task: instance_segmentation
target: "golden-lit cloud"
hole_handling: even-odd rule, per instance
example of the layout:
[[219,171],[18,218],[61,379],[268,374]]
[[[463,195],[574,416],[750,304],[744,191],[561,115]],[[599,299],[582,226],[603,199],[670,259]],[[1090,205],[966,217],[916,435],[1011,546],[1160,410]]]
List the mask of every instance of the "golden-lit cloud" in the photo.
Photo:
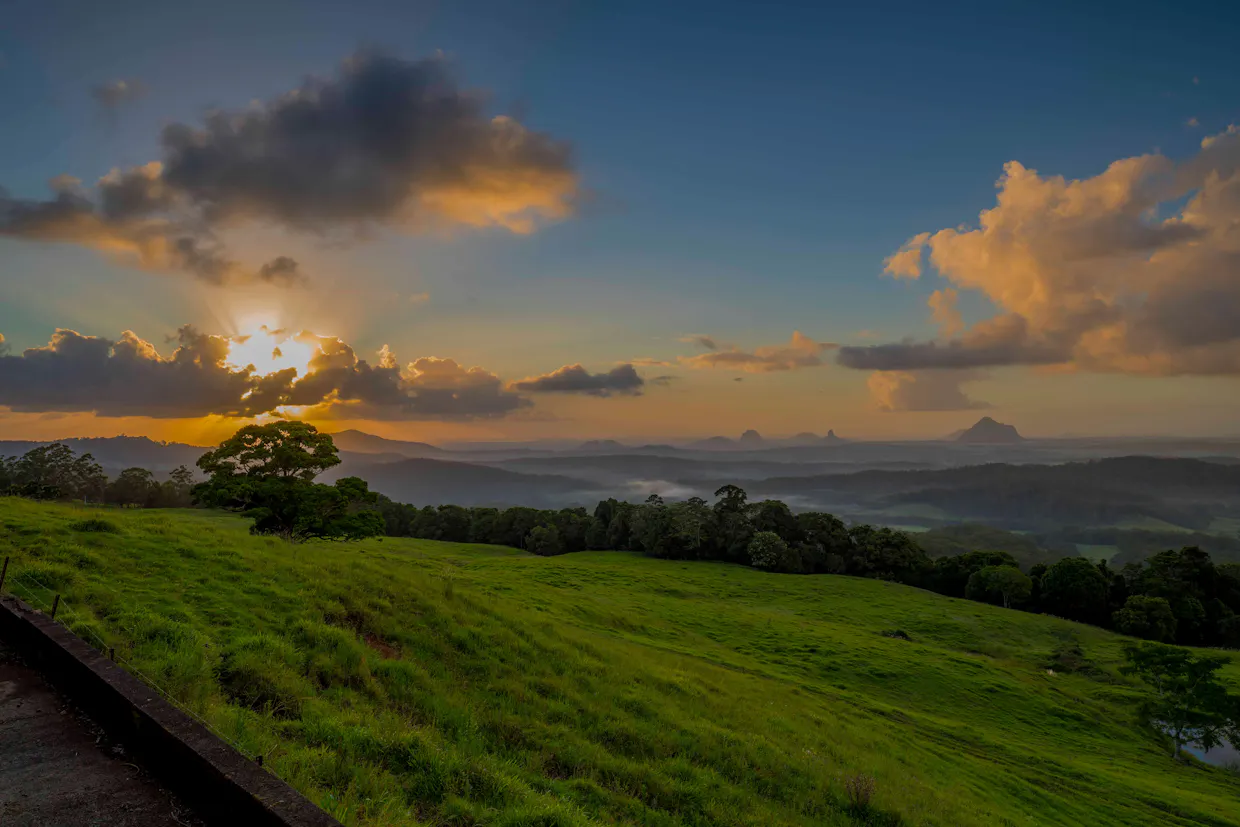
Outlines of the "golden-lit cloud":
[[[260,224],[354,240],[376,226],[412,232],[438,226],[501,227],[515,233],[530,233],[543,223],[569,217],[580,192],[570,145],[529,129],[511,117],[487,115],[484,95],[459,88],[450,64],[440,56],[413,62],[366,50],[345,60],[333,78],[311,78],[289,94],[235,112],[211,112],[200,126],[172,123],[161,132],[162,159],[143,166],[106,175],[89,191],[64,176],[54,180],[51,200],[17,199],[0,190],[0,236],[85,245],[153,270],[179,270],[216,285],[256,280],[285,285],[303,281],[296,261],[281,255],[259,267],[245,267],[229,258],[218,233],[240,224]],[[110,85],[97,93],[101,100],[118,101],[131,92],[130,86]]]
[[923,248],[930,237],[929,232],[916,235],[884,261],[885,272],[896,277],[917,278],[921,275]]
[[680,362],[689,367],[703,369],[711,368],[736,370],[753,373],[766,373],[792,370],[823,365],[821,353],[838,346],[833,343],[816,341],[795,330],[788,344],[759,347],[752,351],[746,351],[734,346],[719,348],[715,340],[704,335],[690,338],[704,347],[712,348],[707,352],[688,357],[680,357]]
[[[996,314],[955,335],[944,331],[944,340],[842,348],[837,361],[856,369],[906,371],[1010,365],[1064,365],[1075,369],[1153,375],[1240,373],[1240,130],[1235,127],[1203,140],[1198,154],[1177,163],[1157,153],[1116,161],[1096,177],[1078,180],[1042,175],[1014,161],[1006,165],[995,206],[981,212],[977,228],[950,228],[914,237],[887,261],[887,272],[896,277],[920,278],[922,254],[954,290],[981,293],[996,309]],[[931,302],[938,321],[957,326],[944,290]]]
[[867,384],[875,404],[881,411],[892,412],[973,410],[988,408],[990,404],[972,399],[961,389],[961,384],[985,378],[984,373],[968,370],[929,370],[925,371],[877,371],[870,374]]
[[958,293],[955,289],[947,288],[934,291],[928,299],[928,305],[932,312],[932,318],[939,327],[941,337],[950,338],[954,336],[965,327],[960,313],[957,308]]
[[60,328],[45,347],[29,348],[17,355],[6,351],[0,336],[0,406],[19,412],[60,413],[90,412],[107,417],[195,418],[200,417],[251,418],[263,416],[305,415],[314,418],[358,418],[400,420],[461,420],[501,417],[530,405],[529,400],[506,388],[499,376],[480,367],[463,367],[450,358],[422,357],[401,368],[391,350],[385,347],[374,364],[358,357],[352,347],[336,337],[263,328],[235,336],[206,335],[187,325],[177,330],[175,352],[164,358],[153,344],[126,330],[116,341]]

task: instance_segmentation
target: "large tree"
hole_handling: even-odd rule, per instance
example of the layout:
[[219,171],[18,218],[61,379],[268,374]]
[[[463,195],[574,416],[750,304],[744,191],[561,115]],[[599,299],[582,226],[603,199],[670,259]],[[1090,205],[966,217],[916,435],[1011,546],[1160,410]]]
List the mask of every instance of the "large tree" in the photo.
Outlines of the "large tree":
[[210,476],[208,481],[194,487],[194,498],[204,505],[238,511],[254,519],[251,533],[276,535],[295,542],[313,539],[351,540],[383,533],[384,520],[375,506],[377,495],[369,491],[366,482],[356,477],[343,478],[330,486],[312,482],[315,476],[340,462],[331,436],[319,433],[314,426],[301,422],[280,422],[248,426],[198,459],[197,466]]
[[1068,557],[1049,567],[1041,579],[1041,599],[1044,609],[1049,613],[1073,620],[1096,623],[1104,619],[1107,606],[1108,582],[1095,565],[1087,559],[1079,557]]
[[1115,612],[1112,617],[1114,627],[1119,633],[1161,642],[1172,642],[1176,637],[1177,620],[1171,606],[1165,598],[1142,595],[1134,595],[1128,598],[1123,608]]
[[1015,566],[1001,565],[991,565],[980,568],[970,576],[966,588],[966,597],[973,600],[999,603],[1005,608],[1011,608],[1013,604],[1022,603],[1029,599],[1032,589],[1032,580]]
[[1173,756],[1179,758],[1184,744],[1193,744],[1208,750],[1228,740],[1240,744],[1240,696],[1229,693],[1216,673],[1230,660],[1225,657],[1195,654],[1185,649],[1154,643],[1125,646],[1128,663],[1119,671],[1138,677],[1151,688],[1152,693],[1141,707],[1149,722],[1169,736],[1174,743]]

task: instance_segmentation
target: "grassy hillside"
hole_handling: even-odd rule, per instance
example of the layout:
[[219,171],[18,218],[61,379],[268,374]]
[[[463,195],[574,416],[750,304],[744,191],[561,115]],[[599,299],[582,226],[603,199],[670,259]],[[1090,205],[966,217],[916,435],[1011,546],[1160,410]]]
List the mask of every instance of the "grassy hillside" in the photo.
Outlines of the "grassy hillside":
[[[660,561],[622,553],[588,553],[545,559],[502,548],[389,539],[353,545],[310,544],[298,547],[248,535],[243,520],[204,512],[113,511],[92,515],[78,509],[0,498],[0,555],[13,555],[20,594],[31,575],[67,596],[69,625],[108,640],[150,677],[347,824],[580,825],[594,824],[695,825],[907,824],[948,825],[1240,825],[1240,777],[1221,769],[1173,763],[1157,739],[1133,726],[1133,688],[1115,674],[1121,637],[1090,627],[939,596],[894,584],[842,577],[773,575],[721,564]],[[875,810],[865,815],[847,808],[843,780],[859,772],[876,777]],[[101,516],[118,531],[85,530],[88,517]],[[899,628],[912,640],[884,636]]]

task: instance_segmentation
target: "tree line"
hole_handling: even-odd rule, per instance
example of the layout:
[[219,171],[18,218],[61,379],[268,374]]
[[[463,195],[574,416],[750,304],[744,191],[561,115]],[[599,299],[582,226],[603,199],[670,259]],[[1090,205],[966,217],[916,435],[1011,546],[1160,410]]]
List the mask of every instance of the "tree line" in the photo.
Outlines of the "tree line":
[[770,499],[752,502],[741,487],[727,484],[716,491],[713,504],[697,497],[669,503],[656,494],[637,504],[611,498],[598,503],[592,513],[584,508],[546,509],[408,505],[370,491],[364,480],[350,476],[330,485],[313,482],[317,475],[340,462],[332,437],[303,422],[247,426],[196,462],[208,481],[193,485],[193,475],[182,466],[160,483],[145,469],[131,468],[109,481],[88,453],[78,456],[62,444],[39,447],[18,458],[0,461],[0,491],[42,499],[73,498],[151,507],[195,504],[238,511],[253,520],[251,531],[297,541],[312,539],[350,540],[379,535],[510,546],[547,556],[590,550],[628,551],[667,559],[729,562],[776,573],[839,574],[895,581],[947,595],[1094,624],[1151,641],[1240,648],[1240,563],[1215,564],[1207,553],[1194,546],[1162,552],[1119,569],[1075,555],[1025,568],[1007,551],[980,549],[933,559],[908,533],[866,524],[847,525],[831,513],[793,512],[784,502]]
[[1207,553],[1195,547],[1168,550],[1118,569],[1076,555],[1022,569],[1011,553],[984,549],[932,559],[909,534],[863,523],[847,526],[831,513],[793,511],[780,500],[749,502],[745,490],[732,484],[718,489],[713,505],[698,497],[669,504],[655,494],[639,505],[612,499],[601,501],[592,513],[581,507],[547,511],[519,506],[505,509],[449,505],[417,507],[377,497],[386,535],[512,546],[545,556],[588,550],[631,551],[668,559],[724,561],[779,573],[840,574],[896,581],[952,596],[1089,623],[1152,641],[1240,648],[1240,563],[1214,564]]
[[151,471],[138,467],[127,468],[111,480],[90,453],[77,454],[61,442],[37,447],[18,457],[0,457],[0,493],[40,500],[78,500],[88,503],[143,507],[189,507],[192,503],[192,490],[195,480],[194,473],[184,465],[173,470],[165,480],[159,481]]

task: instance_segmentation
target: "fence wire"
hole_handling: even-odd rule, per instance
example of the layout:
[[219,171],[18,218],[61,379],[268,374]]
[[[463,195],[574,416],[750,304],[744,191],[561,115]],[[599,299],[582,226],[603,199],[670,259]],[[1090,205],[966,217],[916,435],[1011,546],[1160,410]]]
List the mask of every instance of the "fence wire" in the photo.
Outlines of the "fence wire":
[[[99,651],[161,695],[165,700],[250,760],[254,760],[256,755],[243,747],[185,705],[173,693],[162,686],[131,660],[116,652],[115,646],[106,642],[90,622],[90,616],[71,606],[64,596],[42,581],[29,571],[15,571],[11,559],[4,585],[6,589],[40,611],[51,616],[52,608],[56,607],[55,620],[81,638],[83,630],[89,636],[84,638],[93,647],[97,642]],[[134,643],[138,635],[136,628],[120,625],[121,629],[131,635],[130,644]],[[123,598],[121,594],[106,584],[92,582],[92,586],[100,586],[118,598]],[[13,587],[19,585],[24,594],[19,594]],[[70,617],[77,618],[77,623],[71,622]]]

